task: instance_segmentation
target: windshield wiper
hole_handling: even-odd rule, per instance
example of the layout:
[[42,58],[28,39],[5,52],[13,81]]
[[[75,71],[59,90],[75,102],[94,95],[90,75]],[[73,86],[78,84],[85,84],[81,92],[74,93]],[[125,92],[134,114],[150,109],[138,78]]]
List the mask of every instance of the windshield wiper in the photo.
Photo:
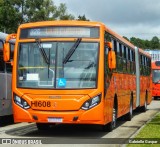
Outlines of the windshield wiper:
[[74,44],[68,52],[64,59],[63,60],[63,64],[66,64],[69,60],[72,55],[75,51],[76,49],[79,45],[82,39],[80,38],[78,38]]
[[90,63],[87,67],[84,68],[86,69],[90,69],[90,68],[95,66],[95,64],[93,61],[91,62]]
[[45,61],[48,65],[50,64],[49,59],[47,56],[47,55],[43,47],[42,46],[39,38],[35,39],[35,40],[40,50],[41,54]]
[[48,77],[49,79],[49,75],[50,61],[50,49],[49,52],[49,57],[47,57],[47,55],[43,47],[42,46],[39,38],[35,39],[36,42],[38,47],[39,47],[41,54],[46,63],[47,63],[48,67]]

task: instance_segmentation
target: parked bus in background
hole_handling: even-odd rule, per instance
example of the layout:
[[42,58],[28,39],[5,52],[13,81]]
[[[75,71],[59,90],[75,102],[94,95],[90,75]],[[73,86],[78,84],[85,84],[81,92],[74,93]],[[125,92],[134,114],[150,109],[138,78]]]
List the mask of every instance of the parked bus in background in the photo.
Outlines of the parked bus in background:
[[4,59],[4,55],[3,57],[4,51],[4,45],[7,41],[8,42],[10,51],[10,56],[11,60],[13,59],[13,55],[15,40],[13,39],[11,40],[8,34],[2,33],[0,31],[0,117],[1,119],[3,115],[4,116],[12,115],[12,98],[11,83],[12,71],[12,67],[10,62],[5,62]]
[[159,96],[160,98],[160,80],[159,82],[160,78],[160,74],[159,76],[160,72],[160,50],[156,49],[153,50],[147,49],[144,51],[148,53],[151,55],[152,67],[152,97],[156,100]]
[[160,98],[160,61],[155,61],[153,62],[152,63],[152,83],[153,81],[152,86],[152,97],[154,97],[155,101],[159,96]]
[[132,120],[133,110],[140,107],[141,107],[144,112],[152,99],[151,94],[151,57],[142,50],[136,47],[101,23],[97,22],[69,21],[48,21],[44,22],[40,22],[24,24],[19,26],[16,40],[13,64],[12,91],[13,89],[13,106],[14,122],[35,122],[38,129],[46,129],[53,125],[58,123],[79,124],[96,124],[101,126],[104,131],[111,131],[116,125],[117,118],[125,115],[126,120]]

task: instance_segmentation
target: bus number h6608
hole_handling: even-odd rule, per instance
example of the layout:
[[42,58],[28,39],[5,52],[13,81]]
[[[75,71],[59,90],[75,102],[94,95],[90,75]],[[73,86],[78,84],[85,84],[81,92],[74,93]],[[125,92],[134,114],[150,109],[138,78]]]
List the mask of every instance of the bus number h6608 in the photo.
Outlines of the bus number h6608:
[[51,102],[49,101],[31,101],[31,108],[32,106],[35,107],[51,107]]

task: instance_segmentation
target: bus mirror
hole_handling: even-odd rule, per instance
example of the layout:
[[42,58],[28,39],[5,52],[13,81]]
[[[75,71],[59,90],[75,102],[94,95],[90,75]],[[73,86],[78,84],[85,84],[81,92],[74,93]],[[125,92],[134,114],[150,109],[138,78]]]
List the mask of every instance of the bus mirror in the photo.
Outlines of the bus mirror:
[[112,50],[108,52],[108,65],[110,69],[115,69],[116,67],[116,60],[115,51],[112,51]]
[[6,62],[10,60],[10,45],[7,41],[6,43],[4,43],[3,56],[3,60]]
[[5,62],[11,61],[10,60],[10,53],[11,49],[10,51],[10,45],[9,41],[13,39],[16,39],[16,34],[9,34],[6,38],[4,45],[3,54],[3,58]]

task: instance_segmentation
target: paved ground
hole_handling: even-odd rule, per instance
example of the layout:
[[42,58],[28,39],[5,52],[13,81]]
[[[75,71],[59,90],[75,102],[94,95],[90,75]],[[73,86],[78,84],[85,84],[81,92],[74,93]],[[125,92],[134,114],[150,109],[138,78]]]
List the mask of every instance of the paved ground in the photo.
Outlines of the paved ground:
[[[37,141],[37,143],[40,143],[40,141],[45,142],[50,142],[54,143],[54,146],[64,147],[65,146],[71,147],[72,146],[84,146],[88,147],[90,146],[94,147],[101,146],[111,146],[111,145],[107,143],[112,143],[112,146],[124,146],[126,145],[121,145],[128,141],[128,139],[132,137],[145,123],[151,119],[159,112],[160,112],[160,100],[153,100],[149,106],[148,107],[147,111],[143,113],[140,113],[136,111],[134,113],[133,119],[130,121],[122,121],[122,119],[118,120],[118,123],[116,129],[111,132],[101,132],[99,127],[97,126],[83,125],[58,125],[54,127],[47,131],[38,131],[34,123],[24,123],[12,124],[2,125],[0,128],[0,138],[8,138],[8,139],[12,138],[12,142],[14,138],[15,138],[19,140],[21,140],[20,139],[24,141],[23,143],[28,142],[27,138],[33,139],[30,141]],[[16,139],[14,143],[18,143]],[[11,146],[16,146],[17,147],[17,145],[13,145]],[[43,146],[45,145],[41,145],[39,146]],[[46,146],[50,146],[52,145],[48,145]],[[9,145],[4,145],[7,146]],[[33,145],[36,146],[38,145]]]

